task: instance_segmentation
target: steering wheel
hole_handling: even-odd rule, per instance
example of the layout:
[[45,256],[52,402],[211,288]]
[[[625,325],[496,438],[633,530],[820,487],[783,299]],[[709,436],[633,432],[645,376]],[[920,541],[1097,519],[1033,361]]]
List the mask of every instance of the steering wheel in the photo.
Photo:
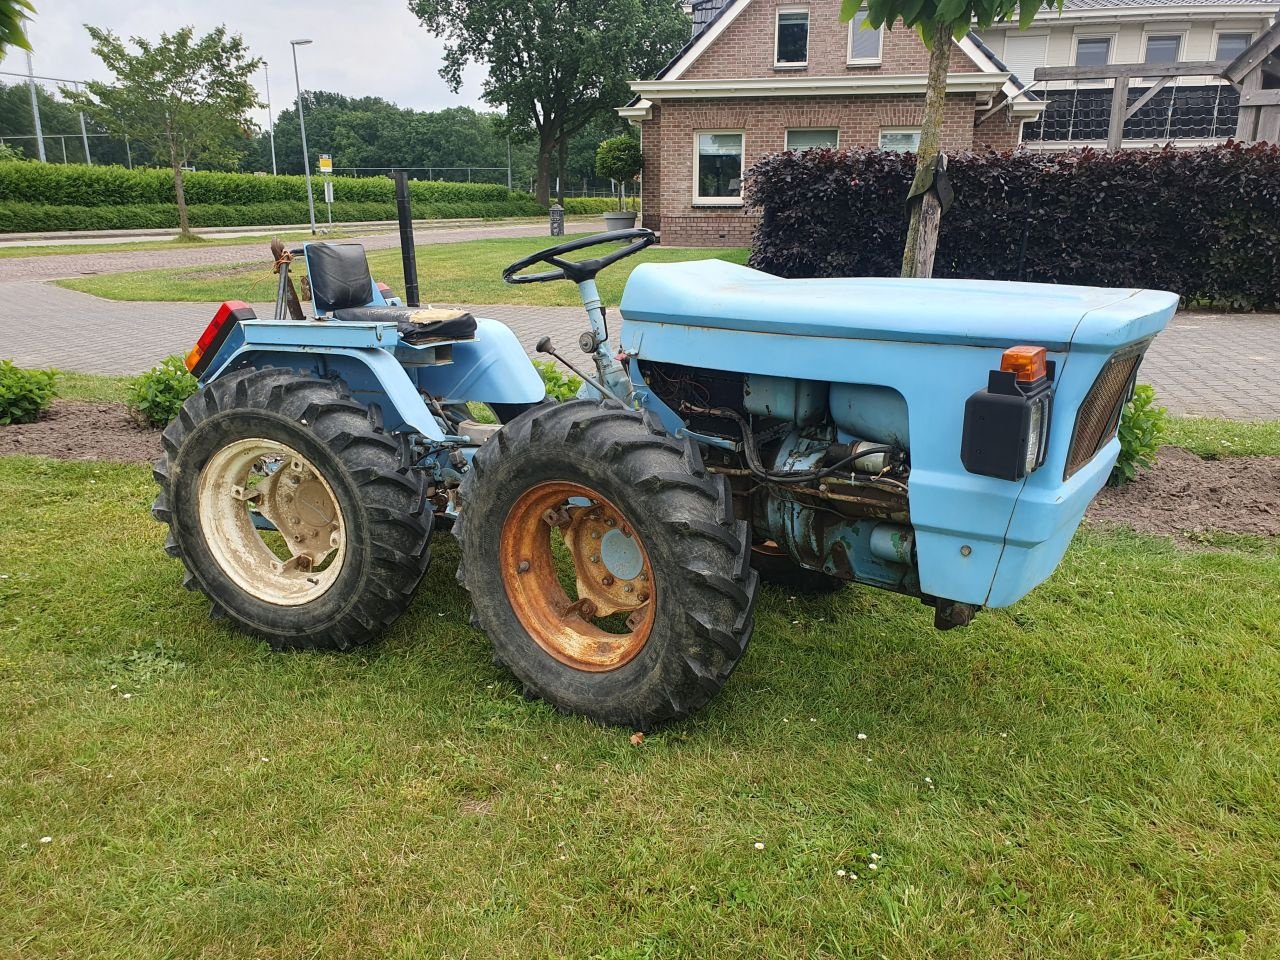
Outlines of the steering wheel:
[[[568,278],[577,284],[593,278],[603,269],[652,245],[657,239],[653,231],[643,228],[633,228],[593,235],[542,250],[512,264],[503,271],[503,281],[513,284],[547,282]],[[631,241],[623,248],[601,257],[580,261],[569,261],[561,258],[565,254],[602,244]],[[538,263],[549,263],[558,269],[519,276],[520,271]]]

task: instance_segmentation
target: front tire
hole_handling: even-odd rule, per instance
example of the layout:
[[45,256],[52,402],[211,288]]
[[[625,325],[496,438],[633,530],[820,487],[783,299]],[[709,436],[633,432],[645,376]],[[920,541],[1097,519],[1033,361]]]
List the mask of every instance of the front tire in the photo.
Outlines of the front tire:
[[219,379],[189,398],[164,435],[165,454],[153,471],[161,490],[151,512],[170,527],[166,550],[186,566],[185,587],[205,593],[215,618],[226,618],[279,649],[346,649],[369,642],[405,611],[428,565],[433,516],[425,507],[423,477],[411,467],[409,437],[385,435],[375,412],[354,401],[343,384],[286,370],[266,369],[237,372]]
[[706,471],[693,441],[677,441],[663,433],[656,421],[615,405],[582,400],[536,407],[509,424],[477,452],[462,487],[462,505],[454,532],[461,544],[459,580],[470,592],[476,624],[491,637],[496,661],[510,668],[528,693],[569,712],[637,730],[689,715],[717,694],[746,651],[758,579],[749,564],[749,529],[733,517],[728,481]]

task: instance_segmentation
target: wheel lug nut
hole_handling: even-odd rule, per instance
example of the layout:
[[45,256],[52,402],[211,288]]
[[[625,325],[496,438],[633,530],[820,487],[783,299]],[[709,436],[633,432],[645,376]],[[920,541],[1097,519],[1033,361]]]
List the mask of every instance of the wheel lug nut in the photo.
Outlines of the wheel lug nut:
[[603,577],[601,581],[602,585],[607,587],[613,585],[615,581],[613,577],[608,575]]
[[625,584],[623,589],[625,593],[632,593],[634,590],[634,586],[631,584]]
[[519,573],[523,573],[527,572],[530,568],[530,562],[527,560],[521,560],[517,566],[517,570]]
[[599,555],[593,555],[588,559],[593,563],[599,563]]
[[648,602],[650,594],[643,592],[639,594],[637,598],[640,603],[644,603]]
[[594,539],[600,539],[600,533],[597,531],[592,531],[591,536]]
[[617,524],[613,518],[610,518],[605,521],[606,525],[610,527],[613,527]]

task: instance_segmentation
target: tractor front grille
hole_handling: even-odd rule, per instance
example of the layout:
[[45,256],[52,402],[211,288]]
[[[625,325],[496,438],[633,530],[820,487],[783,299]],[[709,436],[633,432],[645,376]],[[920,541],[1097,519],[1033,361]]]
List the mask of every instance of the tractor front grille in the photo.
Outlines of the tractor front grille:
[[1120,350],[1108,359],[1078,411],[1063,478],[1069,477],[1090,460],[1115,436],[1124,406],[1131,394],[1138,367],[1150,341]]

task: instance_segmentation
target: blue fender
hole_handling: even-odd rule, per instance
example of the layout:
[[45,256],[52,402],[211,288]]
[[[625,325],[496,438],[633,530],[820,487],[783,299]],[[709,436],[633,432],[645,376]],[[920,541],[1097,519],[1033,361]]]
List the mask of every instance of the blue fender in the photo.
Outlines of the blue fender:
[[505,325],[495,320],[478,318],[475,339],[452,343],[452,363],[420,367],[416,368],[417,382],[421,389],[448,402],[476,401],[490,403],[538,403],[546,397],[545,385],[517,338]]

